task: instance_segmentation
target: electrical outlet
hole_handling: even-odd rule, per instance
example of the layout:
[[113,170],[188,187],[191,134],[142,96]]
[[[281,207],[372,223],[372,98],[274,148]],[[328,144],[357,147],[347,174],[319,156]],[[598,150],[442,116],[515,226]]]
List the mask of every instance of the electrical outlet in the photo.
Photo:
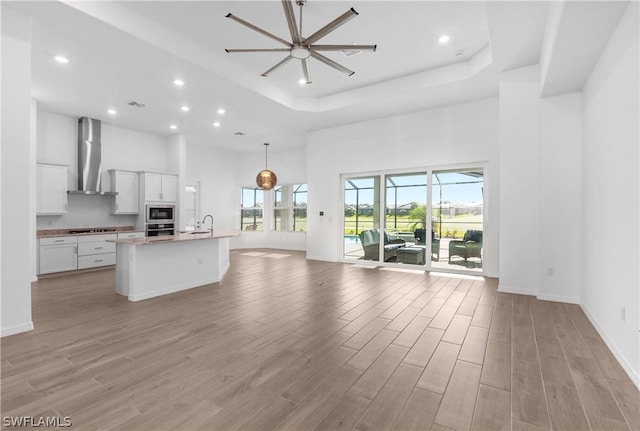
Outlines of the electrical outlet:
[[626,320],[626,307],[621,307],[620,314],[621,320],[624,321]]
[[202,265],[203,263],[202,258],[198,257],[200,258],[197,258],[197,265]]
[[555,275],[555,271],[554,267],[547,267],[547,276],[553,276]]

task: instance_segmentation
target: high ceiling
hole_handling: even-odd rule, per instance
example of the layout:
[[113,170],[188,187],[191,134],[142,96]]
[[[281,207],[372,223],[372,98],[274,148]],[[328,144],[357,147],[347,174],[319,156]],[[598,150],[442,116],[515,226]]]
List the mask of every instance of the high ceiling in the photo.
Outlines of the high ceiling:
[[[42,110],[74,116],[89,116],[123,127],[163,135],[183,133],[187,140],[235,151],[262,151],[262,142],[272,142],[272,151],[303,146],[308,131],[498,95],[499,72],[539,63],[549,5],[545,2],[367,1],[339,1],[309,0],[303,11],[303,36],[307,36],[352,7],[360,14],[321,40],[323,44],[377,44],[378,50],[346,57],[341,51],[325,55],[357,73],[350,77],[312,59],[310,65],[313,84],[299,85],[303,70],[296,59],[266,79],[259,75],[284,57],[286,53],[225,53],[224,48],[276,48],[278,43],[225,17],[229,12],[282,38],[290,39],[281,1],[12,2],[2,4],[33,17],[32,52],[33,82],[32,93]],[[69,58],[69,64],[60,64],[52,59],[58,54]],[[437,38],[444,33],[451,37],[449,44],[441,45]],[[186,81],[182,88],[172,84],[176,77]],[[130,101],[146,104],[145,108],[128,107]],[[187,113],[179,110],[184,104],[190,108]],[[113,116],[106,113],[111,108],[118,112]],[[170,123],[177,125],[177,130],[169,130]],[[227,113],[216,113],[222,106]],[[297,20],[299,8],[294,5]]]

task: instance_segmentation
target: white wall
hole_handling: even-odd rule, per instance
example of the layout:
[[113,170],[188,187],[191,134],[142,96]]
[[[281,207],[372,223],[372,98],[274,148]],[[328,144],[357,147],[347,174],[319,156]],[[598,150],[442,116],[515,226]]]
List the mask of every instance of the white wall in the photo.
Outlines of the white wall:
[[[178,173],[170,170],[174,165],[167,159],[168,143],[164,137],[117,127],[102,121],[102,179],[104,191],[110,191],[109,169]],[[36,158],[38,162],[68,165],[68,190],[77,190],[77,118],[38,110],[37,127],[37,141]],[[37,216],[37,229],[107,226],[127,226],[135,224],[136,216],[124,215],[109,215],[111,196],[69,195],[69,208],[67,214],[59,216]]]
[[1,244],[0,249],[0,312],[0,335],[5,336],[33,329],[31,317],[31,299],[30,260],[31,246],[30,242],[32,218],[30,181],[35,167],[31,162],[31,58],[30,19],[25,16],[3,6],[1,10],[2,37],[1,46],[2,75],[1,80],[1,150],[0,195],[1,199],[0,220]]
[[[266,230],[260,231],[242,231],[240,236],[231,239],[231,248],[268,248],[298,250],[306,250],[307,242],[307,234],[302,232],[273,231],[269,227],[273,225],[273,215],[271,210],[273,206],[273,192],[265,192],[265,208],[263,222]],[[277,174],[279,185],[301,183],[307,183],[307,166],[306,149],[299,149],[283,152],[273,151],[277,145],[270,145],[268,156],[268,168]],[[235,198],[234,228],[239,228],[240,218],[240,187],[256,187],[256,174],[265,168],[265,153],[238,153],[237,158],[237,182]]]
[[[342,228],[339,224],[340,215],[343,210],[340,179],[340,174],[409,168],[422,169],[428,166],[437,167],[449,165],[476,164],[486,163],[485,178],[485,216],[484,249],[486,258],[483,263],[487,275],[498,276],[498,214],[499,202],[498,183],[499,145],[498,122],[498,99],[489,99],[364,122],[310,133],[308,137],[307,158],[307,169],[309,193],[307,258],[334,261],[338,260]],[[325,216],[319,217],[319,211],[324,211]]]
[[239,211],[240,193],[236,178],[236,163],[237,153],[217,149],[209,146],[187,143],[186,154],[186,168],[187,176],[186,181],[200,181],[200,213],[197,218],[201,221],[205,214],[212,214],[214,221],[214,228],[239,229]]
[[539,220],[538,213],[539,156],[538,152],[539,132],[539,80],[538,67],[534,66],[503,73],[500,80],[500,223],[500,274],[499,289],[505,291],[534,295],[537,291]]
[[[638,105],[639,85],[638,3],[631,2],[587,82],[583,92],[583,153],[582,162],[583,226],[582,301],[581,305],[611,349],[634,380],[640,386],[639,320],[640,284],[639,222],[640,218],[638,189],[639,179],[639,146],[640,138],[638,128],[639,109]],[[626,310],[625,321],[620,317],[623,306]]]
[[538,200],[539,204],[538,221],[538,281],[537,298],[574,303],[579,303],[581,282],[580,278],[582,249],[581,221],[582,217],[581,198],[581,92],[566,95],[541,99],[539,105],[540,140],[539,145],[539,179]]

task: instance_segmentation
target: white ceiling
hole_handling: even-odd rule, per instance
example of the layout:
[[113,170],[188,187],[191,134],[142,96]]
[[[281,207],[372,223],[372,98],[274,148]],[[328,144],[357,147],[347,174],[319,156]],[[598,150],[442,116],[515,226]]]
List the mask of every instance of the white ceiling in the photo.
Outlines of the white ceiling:
[[[360,14],[321,41],[326,44],[377,44],[378,50],[347,57],[338,52],[326,55],[357,73],[350,77],[311,59],[312,84],[303,87],[297,82],[303,73],[296,59],[266,79],[259,75],[285,56],[281,53],[225,54],[224,48],[275,48],[277,43],[225,17],[229,12],[285,39],[289,39],[281,1],[262,1],[18,2],[3,1],[3,7],[10,7],[33,17],[32,52],[32,92],[41,109],[73,116],[90,116],[115,125],[161,135],[181,133],[190,141],[235,151],[263,151],[262,142],[272,142],[272,151],[303,146],[308,131],[498,95],[499,72],[538,63],[545,32],[548,2],[364,1],[309,0],[303,11],[303,35],[309,35],[353,6]],[[451,42],[444,46],[437,43],[439,34],[450,34]],[[62,66],[51,57],[64,54],[71,62]],[[148,105],[141,109],[127,106],[131,100]],[[178,76],[187,83],[180,89],[172,84]],[[119,111],[115,117],[105,113],[110,107]],[[228,110],[223,116],[215,112],[220,106]],[[181,104],[191,107],[187,114],[180,111]],[[176,131],[169,130],[169,124],[179,125]],[[463,56],[454,55],[459,48],[465,51]],[[241,137],[233,135],[238,130],[247,134]],[[222,124],[218,129],[212,126],[214,120]]]

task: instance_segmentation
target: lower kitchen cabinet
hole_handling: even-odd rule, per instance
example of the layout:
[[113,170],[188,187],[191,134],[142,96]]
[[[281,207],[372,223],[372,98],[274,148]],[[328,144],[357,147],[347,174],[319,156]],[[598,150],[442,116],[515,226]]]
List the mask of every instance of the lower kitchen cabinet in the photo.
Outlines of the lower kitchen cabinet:
[[127,233],[77,236],[53,237],[48,237],[39,239],[38,274],[46,274],[113,265],[116,265],[116,244],[107,240],[116,240],[120,235],[128,235],[143,236],[144,232],[125,232]]
[[105,234],[103,235],[91,235],[78,237],[78,256],[77,261],[78,269],[84,269],[111,265],[115,265],[116,261],[116,244],[111,242],[107,242],[107,240],[113,240],[117,239],[117,234]]
[[52,238],[44,238],[40,239],[39,254],[39,267],[38,273],[43,274],[67,271],[76,270],[78,262],[77,257],[77,237],[56,237]]

